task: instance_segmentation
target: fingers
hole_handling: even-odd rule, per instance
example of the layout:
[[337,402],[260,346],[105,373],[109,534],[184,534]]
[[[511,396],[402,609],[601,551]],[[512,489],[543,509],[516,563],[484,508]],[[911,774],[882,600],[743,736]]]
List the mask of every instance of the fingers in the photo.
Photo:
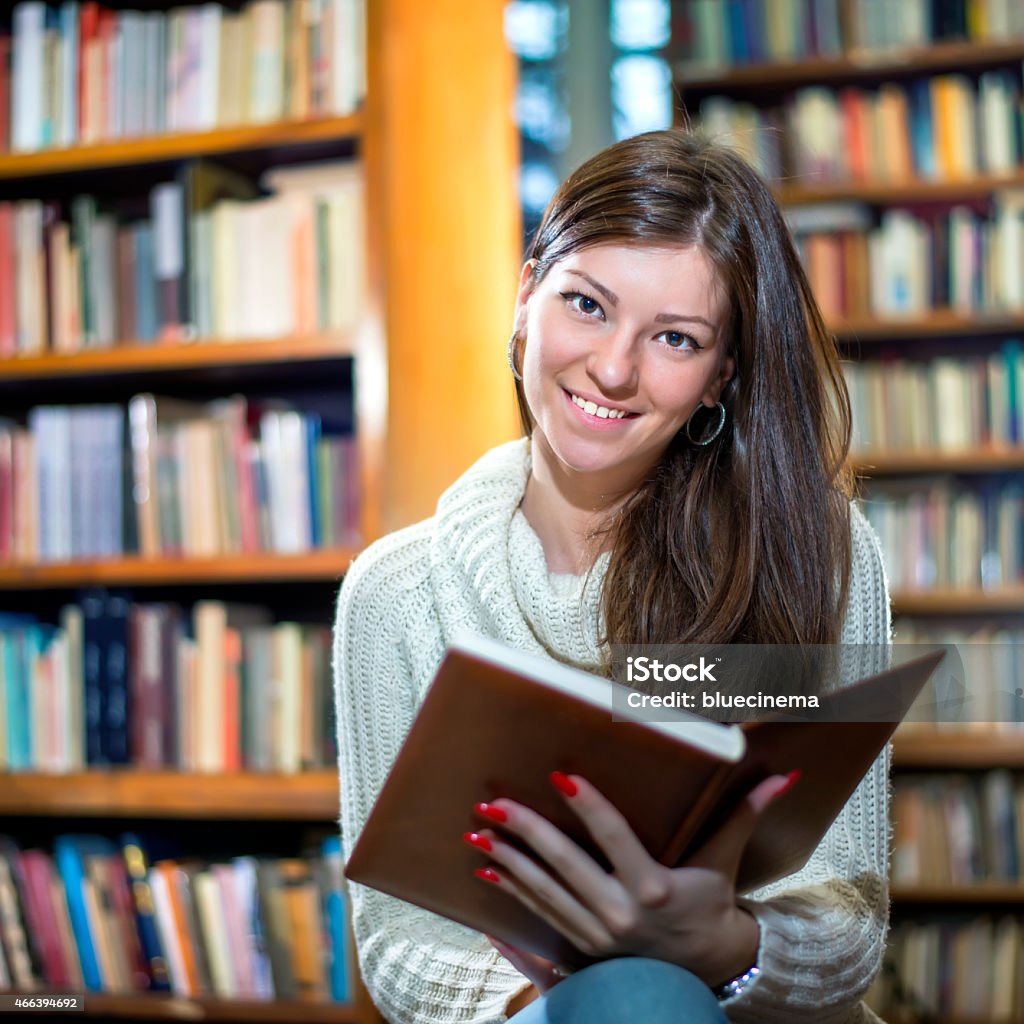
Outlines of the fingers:
[[669,882],[667,870],[648,853],[622,814],[592,785],[580,776],[553,773],[552,781],[564,796],[567,804],[582,822],[593,839],[612,865],[616,877],[628,893],[644,906],[658,907],[669,897]]
[[788,775],[773,775],[763,780],[748,793],[725,822],[694,855],[687,859],[685,867],[701,867],[718,871],[735,881],[743,854],[760,816],[768,806],[792,788],[799,778],[799,772],[793,772]]
[[[483,882],[499,887],[511,895],[561,933],[583,952],[594,952],[609,945],[610,937],[600,920],[555,878],[539,864],[489,831],[476,834],[473,845],[487,853],[493,863],[476,872]],[[479,842],[480,837],[485,840],[489,849]],[[578,849],[577,856],[585,857]]]
[[671,897],[671,871],[653,860],[638,840],[625,818],[591,785],[579,777],[552,773],[551,781],[586,828],[613,868],[611,875],[559,829],[528,807],[504,799],[478,808],[478,812],[501,823],[503,832],[512,833],[529,847],[551,873],[516,848],[487,833],[486,846],[466,837],[510,872],[509,882],[519,885],[522,901],[537,912],[537,902],[542,900],[550,915],[564,923],[559,930],[572,932],[572,941],[586,953],[611,952],[629,939],[645,909],[660,909]]

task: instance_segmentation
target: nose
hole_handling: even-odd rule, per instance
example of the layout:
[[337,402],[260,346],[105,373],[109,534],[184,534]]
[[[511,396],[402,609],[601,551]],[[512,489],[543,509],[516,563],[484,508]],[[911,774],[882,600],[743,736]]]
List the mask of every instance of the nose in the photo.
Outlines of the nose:
[[595,346],[587,361],[588,374],[603,392],[611,397],[617,394],[629,393],[635,390],[638,378],[637,349],[633,336],[624,330],[620,330],[595,342]]

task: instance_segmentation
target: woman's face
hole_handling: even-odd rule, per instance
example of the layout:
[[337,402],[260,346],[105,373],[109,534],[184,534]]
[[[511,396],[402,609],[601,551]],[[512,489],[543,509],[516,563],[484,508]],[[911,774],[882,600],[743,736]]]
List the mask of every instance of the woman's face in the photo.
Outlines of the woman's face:
[[516,310],[516,327],[525,343],[522,359],[523,387],[534,422],[535,457],[555,459],[554,470],[597,475],[603,494],[623,494],[639,484],[700,403],[713,407],[735,367],[720,335],[727,311],[724,291],[703,252],[695,247],[634,245],[609,242],[578,251],[551,267],[541,282],[533,284],[530,263],[524,269]]

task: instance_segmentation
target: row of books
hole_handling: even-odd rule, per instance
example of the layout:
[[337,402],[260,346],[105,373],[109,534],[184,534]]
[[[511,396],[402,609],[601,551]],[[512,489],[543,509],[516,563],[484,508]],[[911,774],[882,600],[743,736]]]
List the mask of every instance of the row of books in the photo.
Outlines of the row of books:
[[256,339],[348,330],[357,322],[365,289],[362,181],[358,166],[334,162],[266,171],[261,184],[206,160],[188,162],[175,180],[158,184],[149,194],[149,219],[84,194],[67,204],[32,199],[0,203],[0,358],[18,354],[67,353],[125,343],[148,344],[197,338]]
[[329,433],[320,415],[235,396],[204,404],[140,394],[123,406],[38,406],[29,411],[26,426],[0,420],[0,564],[36,564],[139,554],[145,557],[206,557],[232,553],[293,553],[355,545],[359,539],[358,471],[354,438]]
[[806,207],[794,209],[789,219],[795,233],[796,245],[825,318],[923,315],[940,309],[962,313],[1020,311],[1024,306],[1024,277],[1018,271],[1024,257],[1024,193],[1006,188],[992,193],[990,210],[983,214],[964,206],[918,212],[892,208],[883,213],[877,227],[870,226],[869,216],[843,212],[841,203],[812,215]]
[[894,622],[893,637],[896,652],[912,656],[923,649],[946,645],[950,656],[948,666],[930,681],[910,718],[900,726],[901,733],[939,730],[963,732],[1020,732],[1024,738],[1024,631],[986,624],[956,627],[901,616]]
[[895,779],[892,808],[894,828],[890,878],[894,885],[960,886],[983,882],[1024,882],[1024,778],[1016,778],[1007,770],[993,770],[976,777],[944,774],[923,776],[902,775]]
[[922,362],[899,358],[845,362],[843,368],[853,410],[853,451],[856,457],[869,462],[872,454],[918,451],[966,451],[986,447],[1006,449],[1024,444],[1024,348],[1014,339],[989,356],[939,356]]
[[52,855],[42,849],[22,849],[11,839],[0,837],[0,990],[120,992],[169,990],[182,997],[207,996],[257,1000],[290,999],[319,1002],[348,1002],[352,997],[341,849],[337,837],[328,837],[314,856],[277,859],[242,855],[216,864],[193,859],[159,859],[150,865],[147,847],[131,832],[113,840],[97,835],[61,835],[56,838]]
[[722,96],[709,96],[699,103],[700,130],[737,147],[768,180],[796,179],[802,184],[810,184],[963,180],[982,173],[1005,174],[1017,169],[1024,159],[1024,137],[1021,126],[1021,72],[996,70],[982,73],[976,82],[963,74],[944,74],[903,83],[891,82],[875,88],[809,86],[795,91],[782,106],[768,108]]
[[0,771],[73,772],[95,767],[128,765],[145,770],[293,772],[332,765],[336,757],[330,671],[330,632],[326,626],[273,621],[268,609],[204,599],[187,611],[172,602],[137,603],[125,592],[94,589],[83,592],[78,602],[62,608],[57,625],[37,621],[32,615],[0,614]]
[[1024,580],[1024,488],[1019,481],[963,482],[944,477],[908,481],[900,485],[875,486],[863,509],[880,539],[891,588],[901,590],[915,590],[939,587],[974,589],[1014,585]]
[[365,92],[365,0],[251,0],[239,9],[212,2],[149,12],[113,9],[88,0],[51,4],[32,0],[14,5],[10,33],[0,34],[0,151],[25,152],[170,132],[208,130],[223,126],[353,113]]
[[947,919],[897,923],[890,932],[884,969],[869,993],[868,1003],[887,1020],[912,1021],[944,1020],[984,1021],[990,1024],[1014,1024],[1024,1018],[1024,920],[1006,915],[995,918],[985,916],[964,920]]
[[678,34],[683,41],[682,77],[736,64],[791,61],[812,57],[834,57],[846,52],[919,47],[946,40],[999,40],[1024,36],[1024,12],[1015,0],[901,0],[896,5],[889,0],[684,0],[676,14]]

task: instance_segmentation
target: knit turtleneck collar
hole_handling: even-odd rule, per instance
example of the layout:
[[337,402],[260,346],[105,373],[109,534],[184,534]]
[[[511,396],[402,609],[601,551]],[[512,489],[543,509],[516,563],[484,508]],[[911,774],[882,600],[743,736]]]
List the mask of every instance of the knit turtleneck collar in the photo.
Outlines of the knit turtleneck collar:
[[515,647],[546,653],[559,660],[593,670],[600,666],[601,655],[597,640],[601,628],[600,591],[609,556],[602,555],[589,575],[573,581],[549,575],[540,541],[519,509],[530,471],[530,446],[526,438],[490,450],[443,494],[438,504],[431,541],[431,576],[446,643],[458,630],[466,628],[503,639]]

